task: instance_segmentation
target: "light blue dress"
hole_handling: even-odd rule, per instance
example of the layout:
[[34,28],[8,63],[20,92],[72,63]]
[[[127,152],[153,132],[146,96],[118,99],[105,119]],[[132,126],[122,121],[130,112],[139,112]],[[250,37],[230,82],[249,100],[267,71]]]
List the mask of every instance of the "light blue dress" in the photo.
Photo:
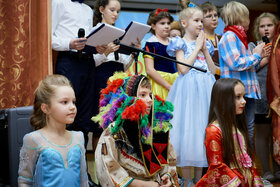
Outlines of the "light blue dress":
[[[200,68],[208,70],[206,73],[191,68],[185,75],[180,74],[170,89],[167,100],[173,103],[174,105],[173,119],[170,121],[173,126],[170,132],[170,140],[174,147],[177,155],[177,166],[183,167],[184,166],[207,167],[207,163],[206,150],[204,145],[205,131],[208,121],[208,115],[211,95],[212,87],[215,81],[215,79],[208,67],[204,56],[202,52],[200,52],[193,65]],[[172,39],[167,48],[167,53],[171,56],[175,56],[175,52],[182,49],[186,60],[189,57],[195,48],[196,42],[186,42],[183,38],[177,37]],[[212,56],[214,49],[211,43],[207,41],[207,48]]]
[[88,182],[85,157],[84,138],[82,132],[71,131],[72,135],[71,142],[67,145],[63,146],[59,146],[51,142],[39,131],[35,131],[24,136],[23,143],[20,154],[19,174],[18,181],[18,187],[24,186],[57,187],[83,187],[88,186]]

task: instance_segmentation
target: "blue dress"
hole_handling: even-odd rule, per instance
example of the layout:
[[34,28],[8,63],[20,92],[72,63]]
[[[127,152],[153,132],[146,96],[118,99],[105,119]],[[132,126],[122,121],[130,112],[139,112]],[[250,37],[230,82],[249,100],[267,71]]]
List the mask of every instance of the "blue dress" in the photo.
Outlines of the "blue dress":
[[63,146],[59,146],[51,142],[39,131],[35,131],[26,135],[23,140],[23,145],[21,149],[20,156],[19,172],[18,183],[19,187],[24,186],[56,187],[77,187],[81,186],[82,187],[88,186],[88,182],[85,157],[84,138],[82,132],[71,131],[72,135],[71,142],[67,145]]
[[[215,81],[213,74],[209,70],[204,56],[202,52],[200,52],[193,65],[200,68],[208,70],[206,73],[191,68],[186,74],[180,74],[170,89],[167,100],[173,103],[174,105],[173,119],[170,121],[173,126],[170,132],[170,140],[173,145],[177,155],[177,166],[184,167],[182,166],[208,167],[205,147],[204,145],[205,131],[208,121],[208,115],[211,95],[212,87]],[[167,48],[167,51],[170,56],[175,56],[175,52],[182,49],[186,60],[189,57],[195,48],[196,42],[187,42],[183,39],[179,37],[175,37],[171,41]],[[212,56],[214,50],[212,44],[207,41],[207,48]]]

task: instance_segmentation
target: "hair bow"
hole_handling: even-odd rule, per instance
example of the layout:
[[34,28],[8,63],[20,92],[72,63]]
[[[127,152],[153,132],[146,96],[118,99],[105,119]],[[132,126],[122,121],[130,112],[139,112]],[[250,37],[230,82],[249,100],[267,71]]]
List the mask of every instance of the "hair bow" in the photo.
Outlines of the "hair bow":
[[193,3],[191,1],[188,5],[188,7],[195,7],[197,6]]
[[155,13],[154,16],[155,17],[159,14],[157,13],[163,12],[161,11],[168,12],[168,9],[161,9],[157,8]]

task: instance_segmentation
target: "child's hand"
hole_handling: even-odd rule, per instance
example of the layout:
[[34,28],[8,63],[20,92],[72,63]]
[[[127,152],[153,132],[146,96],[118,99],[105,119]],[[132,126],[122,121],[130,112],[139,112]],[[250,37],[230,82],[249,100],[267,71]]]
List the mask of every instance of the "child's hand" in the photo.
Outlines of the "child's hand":
[[166,174],[161,177],[161,182],[160,187],[171,187],[172,185],[171,180],[170,182],[170,177]]
[[269,57],[271,53],[272,45],[270,44],[266,44],[264,47],[262,53],[263,51],[263,57]]
[[107,48],[104,53],[107,57],[110,53],[117,51],[119,49],[120,45],[117,45],[112,42],[110,42],[107,46]]
[[103,45],[99,46],[96,46],[96,49],[99,54],[103,54],[106,50],[107,49],[107,45]]
[[253,54],[256,53],[260,55],[262,58],[263,56],[261,55],[263,55],[262,51],[263,53],[263,50],[265,43],[261,43],[257,45],[253,50]]
[[204,37],[205,35],[204,40],[202,48],[202,51],[203,53],[207,51],[208,50],[206,44],[207,42],[205,33],[204,32]]
[[137,43],[133,43],[132,41],[132,46],[136,48],[141,49],[141,42],[137,37]]
[[198,50],[202,50],[203,48],[205,37],[205,35],[203,31],[201,31],[198,36],[196,40],[196,47]]

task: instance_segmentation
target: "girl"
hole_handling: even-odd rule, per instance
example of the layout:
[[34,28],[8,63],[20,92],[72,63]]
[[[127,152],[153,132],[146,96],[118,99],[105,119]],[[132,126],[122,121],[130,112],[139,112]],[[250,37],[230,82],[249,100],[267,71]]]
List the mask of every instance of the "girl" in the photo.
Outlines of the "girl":
[[263,42],[255,47],[252,53],[248,50],[248,46],[247,37],[246,33],[249,27],[250,20],[249,19],[249,11],[246,6],[241,3],[234,1],[232,1],[224,5],[221,12],[221,16],[226,26],[224,30],[224,33],[218,45],[220,67],[221,73],[221,78],[236,78],[242,81],[245,86],[246,92],[245,98],[247,103],[246,106],[246,114],[248,122],[248,130],[252,146],[253,144],[254,123],[255,103],[255,99],[260,99],[261,97],[260,90],[256,74],[256,70],[262,57],[268,56],[263,50],[265,44]]
[[[165,100],[167,96],[172,84],[175,80],[177,76],[176,69],[174,62],[173,62],[148,55],[144,55],[144,60],[146,71],[148,77],[151,81],[152,85],[152,93],[158,95]],[[173,17],[169,14],[167,9],[157,9],[150,13],[147,23],[149,25],[151,25],[151,29],[152,37],[148,39],[145,46],[145,50],[149,52],[155,53],[163,56],[170,57],[166,52],[166,48],[169,43],[170,24],[173,20]]]
[[225,78],[217,80],[213,87],[208,121],[209,125],[206,129],[205,143],[209,168],[207,172],[197,184],[196,187],[202,187],[210,185],[213,186],[263,186],[261,179],[258,175],[254,161],[252,161],[252,150],[248,134],[248,130],[246,118],[244,111],[246,102],[244,97],[245,95],[245,87],[241,80]]
[[[269,111],[269,106],[266,94],[267,70],[268,70],[267,65],[269,61],[270,57],[266,57],[261,60],[259,68],[257,70],[257,76],[260,86],[262,98],[261,100],[256,100],[255,122],[256,126],[256,137],[255,141],[256,148],[256,152],[260,161],[263,171],[263,180],[274,181],[275,178],[271,171],[270,166],[270,159],[272,155],[272,133],[271,118],[267,118]],[[275,28],[278,21],[275,15],[268,13],[263,13],[255,20],[254,27],[254,33],[255,37],[258,42],[262,42],[262,37],[265,36],[267,37],[270,43],[272,43]],[[253,42],[249,43],[249,48],[251,52],[257,46]],[[277,172],[280,168],[278,165],[278,169],[274,168],[279,176],[280,172]],[[275,168],[277,165],[275,162],[274,164]]]
[[86,167],[84,143],[84,137],[82,132],[72,131],[66,131],[66,124],[72,124],[77,112],[75,104],[75,94],[71,85],[68,79],[61,75],[50,75],[40,82],[38,87],[35,92],[34,109],[30,122],[36,131],[26,134],[23,139],[23,145],[20,154],[19,173],[18,182],[19,186],[51,186],[55,187],[74,186],[88,186],[88,181]]
[[[185,34],[183,38],[177,37],[173,38],[167,48],[168,54],[176,57],[177,60],[187,64],[196,66],[207,70],[207,74],[194,69],[190,69],[186,66],[182,65],[178,65],[178,71],[180,74],[174,83],[166,99],[174,104],[174,116],[171,122],[174,127],[170,133],[170,139],[176,151],[178,161],[177,166],[182,167],[182,173],[184,184],[184,186],[193,185],[192,183],[198,181],[202,173],[202,167],[207,167],[207,162],[205,150],[203,143],[204,132],[207,125],[207,119],[210,100],[211,90],[215,80],[213,75],[216,71],[216,67],[212,60],[209,51],[213,53],[213,46],[206,39],[204,32],[202,31],[203,25],[202,26],[203,13],[201,9],[197,7],[189,7],[181,11],[179,16],[180,22],[185,31]],[[192,181],[190,170],[190,166],[194,166],[195,174],[194,180]]]
[[[107,45],[107,50],[105,50],[104,54],[98,54],[94,55],[95,65],[96,66],[95,73],[95,88],[96,90],[94,98],[95,98],[95,102],[93,107],[94,115],[97,115],[99,108],[100,90],[106,87],[106,83],[108,78],[113,75],[115,71],[126,71],[130,66],[134,59],[133,55],[128,56],[123,54],[118,54],[119,59],[115,59],[114,52],[118,50],[120,46],[115,44],[112,42]],[[117,0],[97,0],[94,9],[94,15],[93,24],[94,26],[100,23],[105,23],[110,25],[114,25],[119,16],[120,8],[120,2]],[[102,129],[98,128],[98,124],[94,124],[92,132],[93,132],[93,143],[92,141],[93,148],[94,152],[99,137],[102,133]],[[133,44],[139,48],[141,47],[140,40],[138,43]]]

